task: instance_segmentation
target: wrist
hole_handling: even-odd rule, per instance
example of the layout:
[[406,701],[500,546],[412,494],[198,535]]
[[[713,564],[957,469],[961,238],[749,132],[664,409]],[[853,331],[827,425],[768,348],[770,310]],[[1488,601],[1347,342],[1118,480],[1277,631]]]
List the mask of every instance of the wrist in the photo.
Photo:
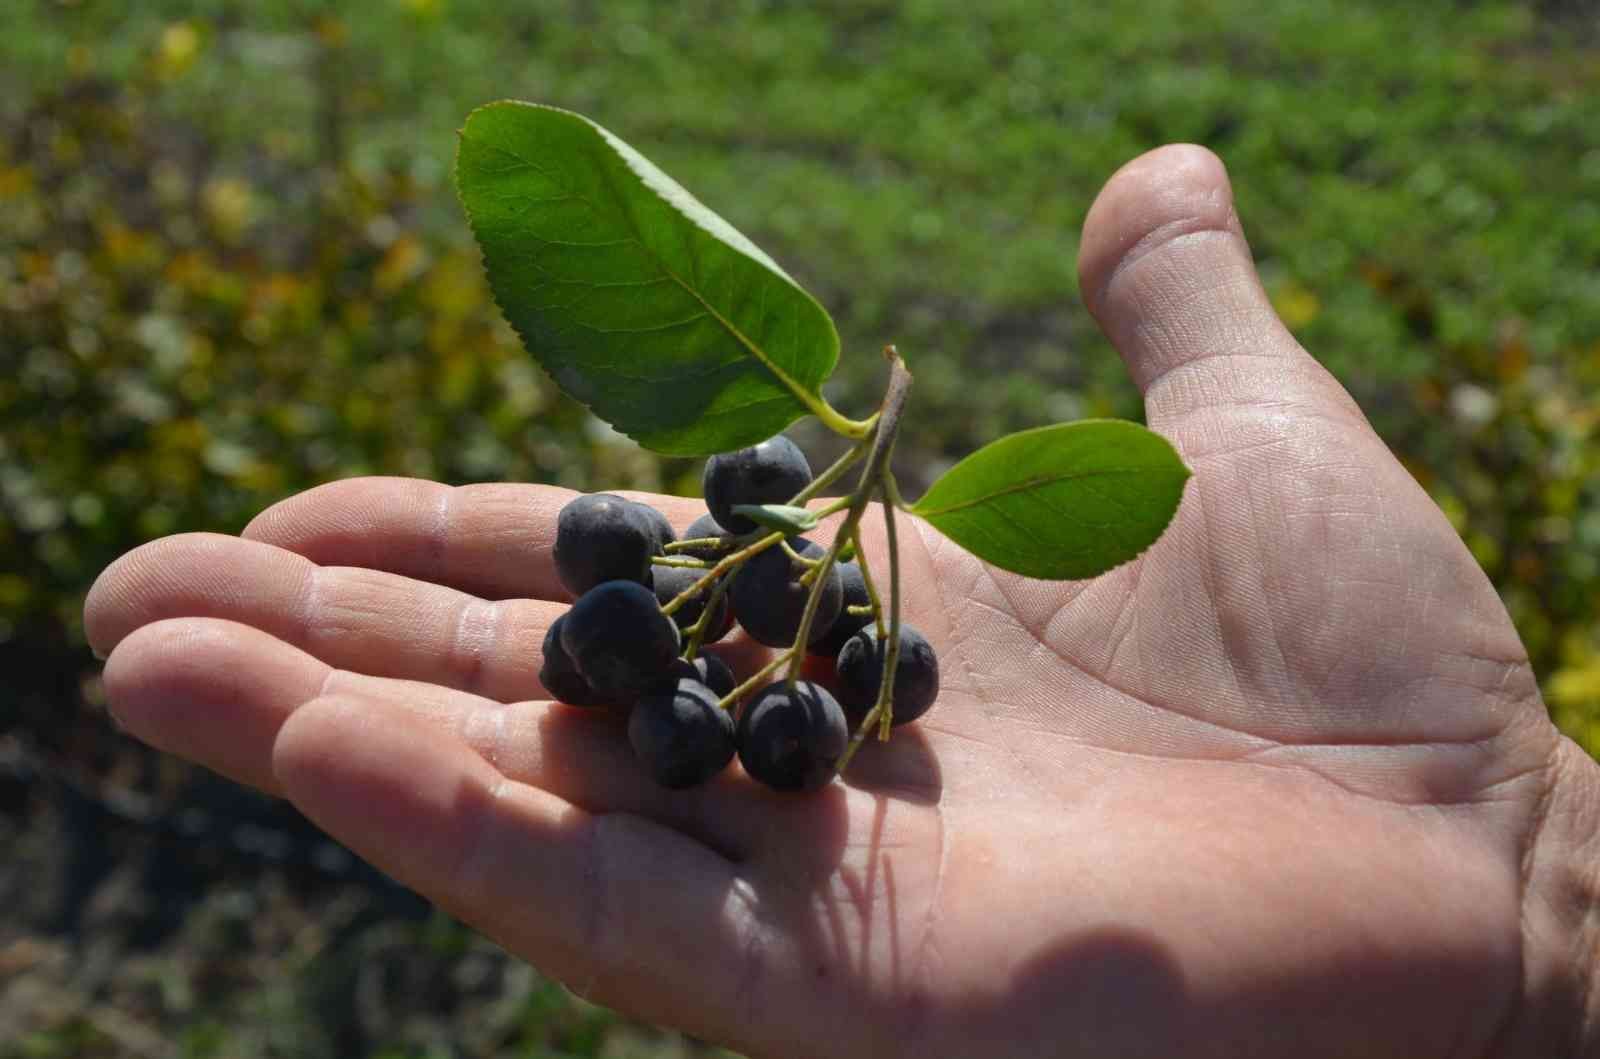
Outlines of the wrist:
[[1600,899],[1600,766],[1570,739],[1556,735],[1546,768],[1545,786],[1523,861],[1523,990],[1517,1009],[1507,1023],[1494,1056],[1600,1056]]

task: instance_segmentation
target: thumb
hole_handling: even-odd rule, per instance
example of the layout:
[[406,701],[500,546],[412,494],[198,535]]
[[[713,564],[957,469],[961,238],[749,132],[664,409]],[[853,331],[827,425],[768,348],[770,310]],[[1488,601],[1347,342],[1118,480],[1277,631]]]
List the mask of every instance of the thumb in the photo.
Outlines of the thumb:
[[1194,412],[1226,405],[1267,404],[1349,419],[1365,430],[1365,419],[1343,387],[1305,352],[1278,319],[1259,280],[1234,205],[1230,183],[1222,162],[1210,150],[1194,145],[1169,145],[1149,152],[1124,165],[1104,186],[1086,217],[1079,257],[1080,286],[1088,307],[1123,358],[1145,398],[1147,419],[1156,428]]
[[[1144,395],[1147,421],[1172,441],[1196,470],[1190,512],[1164,549],[1170,565],[1147,563],[1142,584],[1169,586],[1163,598],[1207,598],[1219,637],[1212,657],[1249,702],[1273,705],[1270,724],[1254,705],[1237,716],[1214,710],[1213,719],[1270,738],[1337,737],[1404,741],[1472,742],[1503,722],[1503,701],[1537,702],[1537,691],[1521,645],[1492,586],[1441,512],[1377,436],[1345,389],[1296,342],[1274,313],[1254,267],[1221,161],[1204,147],[1172,144],[1134,159],[1110,178],[1086,217],[1078,267],[1084,298]],[[1176,701],[1206,678],[1162,665],[1155,691]],[[1206,571],[1202,591],[1185,587],[1178,569]]]

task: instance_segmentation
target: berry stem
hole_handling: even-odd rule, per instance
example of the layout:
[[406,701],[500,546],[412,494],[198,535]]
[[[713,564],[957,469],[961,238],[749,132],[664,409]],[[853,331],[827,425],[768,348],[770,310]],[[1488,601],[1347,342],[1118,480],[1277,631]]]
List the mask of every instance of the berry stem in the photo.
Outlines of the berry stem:
[[707,588],[716,579],[749,558],[784,539],[784,532],[774,530],[718,561],[708,572],[661,608],[662,613],[669,616]]
[[796,652],[796,648],[790,647],[781,651],[752,675],[733,689],[728,695],[719,700],[718,705],[724,709],[731,709],[738,699],[752,690],[790,659]]
[[651,556],[651,564],[657,566],[697,569],[710,569],[712,564],[698,558],[665,556]]
[[789,544],[787,540],[780,542],[780,546],[792,562],[800,563],[808,568],[813,568],[820,565],[821,560],[810,559],[802,555],[798,552]]
[[[719,560],[716,564],[706,567],[707,573],[662,607],[662,613],[669,616],[688,601],[707,589],[714,580],[765,549],[785,541],[786,535],[783,531],[772,531],[755,538],[749,543]],[[816,511],[817,518],[827,517],[854,504],[854,497],[843,497],[828,504]],[[703,566],[703,562],[669,559],[662,565],[693,565],[699,563],[695,568]],[[748,537],[735,538],[736,542],[749,540]]]
[[804,662],[806,649],[809,645],[810,633],[824,588],[824,580],[833,566],[844,543],[854,532],[861,515],[861,508],[852,506],[850,513],[821,560],[800,579],[804,584],[806,576],[812,578],[811,587],[796,635],[787,681],[792,687],[797,680]]
[[853,534],[857,558],[870,601],[870,612],[881,640],[886,630],[884,622],[883,606],[868,564],[865,548],[858,530]]
[[735,538],[727,535],[717,537],[692,538],[673,542],[666,545],[665,552],[670,556],[676,552],[686,551],[692,548],[715,548],[719,550],[725,550],[734,546]]
[[854,501],[854,495],[837,498],[813,512],[819,520],[851,507]]
[[801,506],[839,478],[855,463],[867,454],[871,438],[867,437],[850,448],[825,470],[814,478],[802,491],[788,501],[788,506]]
[[730,579],[725,576],[716,582],[707,600],[701,615],[689,629],[690,637],[683,656],[686,661],[693,661],[703,643],[704,637],[709,628],[718,604],[723,598]]

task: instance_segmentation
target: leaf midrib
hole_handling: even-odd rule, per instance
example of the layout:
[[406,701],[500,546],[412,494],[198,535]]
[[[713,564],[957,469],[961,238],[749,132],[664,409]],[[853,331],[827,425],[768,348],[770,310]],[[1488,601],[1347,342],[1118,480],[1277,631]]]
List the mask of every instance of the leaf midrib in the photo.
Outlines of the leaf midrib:
[[914,513],[923,517],[939,516],[970,508],[1003,496],[1061,482],[1111,475],[1145,472],[1161,469],[1148,465],[1135,465],[1126,467],[1102,468],[1095,470],[1036,476],[983,494],[979,496],[937,508],[924,508],[920,502],[911,508]]

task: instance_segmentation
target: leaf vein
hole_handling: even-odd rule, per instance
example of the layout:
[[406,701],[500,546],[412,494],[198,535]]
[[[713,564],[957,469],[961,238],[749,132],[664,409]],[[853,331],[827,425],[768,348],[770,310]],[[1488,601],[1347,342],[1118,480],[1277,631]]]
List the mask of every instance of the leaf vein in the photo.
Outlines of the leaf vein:
[[642,334],[670,330],[688,325],[705,318],[708,314],[704,312],[699,312],[683,319],[655,325],[629,328],[625,327],[602,328],[580,323],[578,325],[599,334]]

